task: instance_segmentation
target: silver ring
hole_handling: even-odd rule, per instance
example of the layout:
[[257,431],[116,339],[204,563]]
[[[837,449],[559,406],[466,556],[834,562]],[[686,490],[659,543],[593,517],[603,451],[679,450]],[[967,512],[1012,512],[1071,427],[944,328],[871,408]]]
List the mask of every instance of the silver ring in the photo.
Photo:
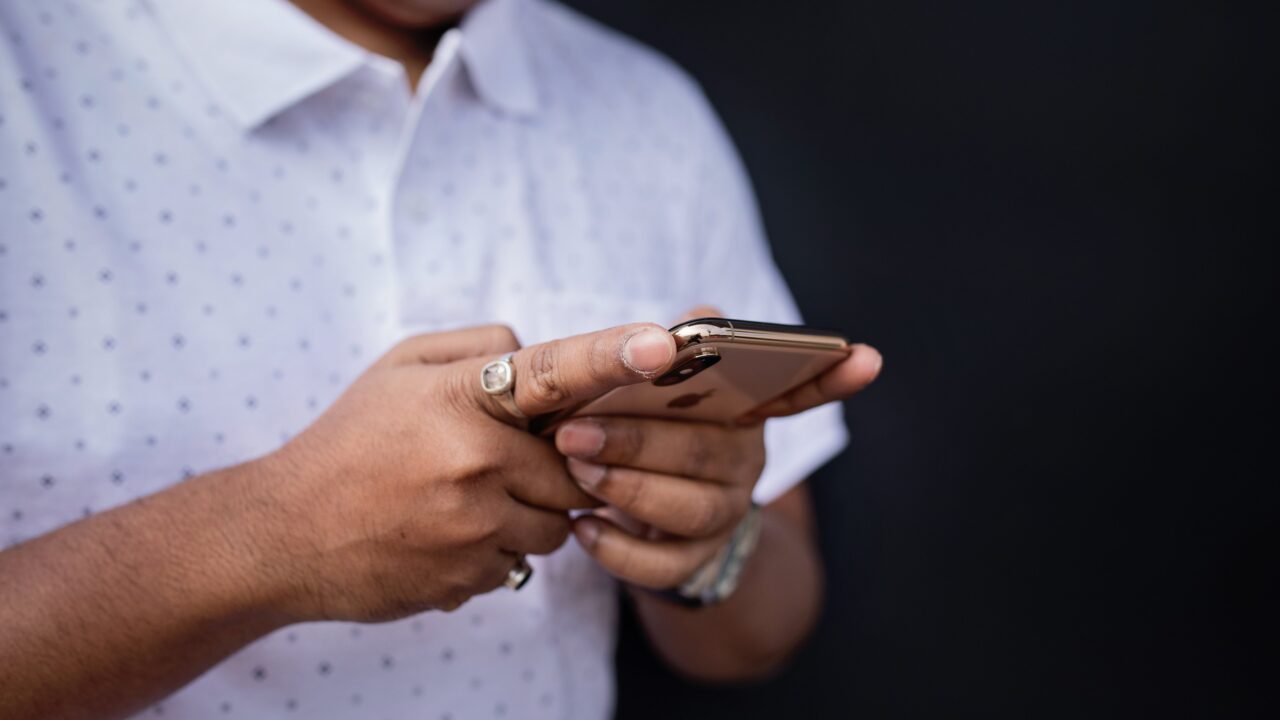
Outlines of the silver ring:
[[514,591],[521,589],[533,575],[533,569],[529,564],[524,556],[522,555],[517,558],[516,564],[509,571],[503,583],[504,586]]
[[481,371],[480,382],[482,388],[486,393],[495,397],[512,416],[518,419],[527,419],[527,415],[516,404],[514,396],[515,374],[515,368],[512,359],[515,353],[509,353],[483,366]]

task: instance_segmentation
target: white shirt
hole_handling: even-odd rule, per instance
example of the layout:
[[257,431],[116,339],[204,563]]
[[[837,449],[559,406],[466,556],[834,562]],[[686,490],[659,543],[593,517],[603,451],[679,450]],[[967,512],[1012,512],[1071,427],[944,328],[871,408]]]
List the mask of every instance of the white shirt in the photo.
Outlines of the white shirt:
[[[560,6],[539,0],[492,0],[477,7],[445,38],[416,94],[408,91],[401,66],[349,44],[281,0],[60,1],[14,0],[0,4],[0,539],[7,546],[205,471],[266,454],[304,427],[379,354],[407,334],[484,322],[508,322],[526,344],[639,319],[670,323],[688,306],[712,302],[736,317],[798,323],[797,311],[769,256],[748,182],[729,140],[696,85],[666,59]],[[255,642],[147,712],[182,718],[604,718],[612,712],[616,589],[572,540],[550,557],[533,559],[536,577],[524,590],[479,596],[453,614],[431,613],[383,625],[326,623],[292,626]],[[838,408],[829,407],[768,426],[769,461],[756,499],[771,500],[839,451],[846,439]]]

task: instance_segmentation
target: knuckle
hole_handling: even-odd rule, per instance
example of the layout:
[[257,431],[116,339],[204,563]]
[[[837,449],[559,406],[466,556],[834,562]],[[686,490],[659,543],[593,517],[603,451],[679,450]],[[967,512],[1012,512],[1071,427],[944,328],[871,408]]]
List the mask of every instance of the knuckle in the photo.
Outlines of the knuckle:
[[497,471],[499,464],[491,449],[485,449],[470,443],[461,443],[451,453],[454,472],[450,474],[452,480],[470,484],[493,476]]
[[397,342],[383,355],[382,359],[385,360],[393,359],[408,354],[411,346],[412,337],[402,339]]
[[605,383],[612,381],[621,358],[621,343],[612,333],[603,332],[595,334],[591,339],[587,351],[589,362],[587,368],[589,375],[594,381]]
[[616,548],[610,564],[616,574],[641,584],[647,584],[651,582],[647,575],[638,564],[634,547],[629,543],[621,544]]
[[[471,503],[469,497],[471,493],[462,488],[463,483],[455,476],[449,478],[450,484],[435,492],[430,501],[430,510],[432,518],[441,518],[446,524],[447,528],[456,527],[458,522],[470,513]],[[431,533],[423,533],[429,538]]]
[[694,477],[709,477],[710,473],[715,469],[715,465],[719,455],[717,451],[719,446],[714,442],[702,437],[696,437],[687,449],[686,456],[687,466]]
[[483,578],[485,568],[473,564],[469,564],[464,567],[456,568],[454,572],[446,586],[445,597],[452,600],[465,601],[477,592]]
[[553,550],[558,549],[566,543],[572,534],[572,520],[566,516],[565,520],[558,532]]
[[471,535],[474,542],[483,546],[491,545],[497,540],[502,531],[502,523],[499,519],[497,513],[489,512],[477,513],[473,523]]
[[437,607],[439,611],[446,613],[451,613],[459,609],[470,598],[466,597],[450,596],[443,600]]
[[697,564],[681,561],[672,561],[663,563],[653,571],[653,582],[656,587],[671,588],[679,585],[689,578],[697,569]]
[[503,585],[511,568],[509,564],[494,562],[490,567],[486,568],[482,578],[477,584],[480,593],[484,593],[492,591]]
[[468,372],[455,370],[450,372],[443,373],[443,378],[440,384],[440,397],[430,397],[432,403],[443,401],[445,407],[458,414],[475,413],[477,408],[476,397],[478,390],[478,371],[475,376]]
[[398,342],[393,346],[392,354],[411,354],[417,346],[423,342],[427,335],[421,334],[415,334],[405,337]]
[[628,472],[611,466],[604,466],[604,472],[593,491],[600,497],[616,507],[623,509],[635,508],[641,499],[644,483],[634,481]]
[[495,324],[487,327],[490,334],[490,339],[495,347],[510,348],[515,348],[520,345],[514,331],[509,325],[503,324]]
[[550,554],[562,546],[567,540],[571,532],[571,522],[567,515],[557,518],[549,523],[540,547],[535,549],[535,554]]
[[606,448],[618,462],[627,463],[634,460],[642,453],[646,440],[646,435],[640,424],[633,422],[622,422],[620,423],[601,423],[605,426],[606,434]]
[[478,562],[469,569],[467,576],[466,595],[471,596],[485,592],[495,587],[495,580],[499,575],[501,569],[497,554],[493,553],[492,558],[486,562]]
[[560,352],[558,343],[547,343],[531,349],[529,360],[529,376],[525,390],[534,401],[540,404],[555,405],[568,399],[568,391],[563,381],[562,369],[560,365]]
[[468,507],[467,494],[459,488],[447,483],[443,483],[436,487],[430,489],[424,499],[422,516],[419,522],[422,529],[411,536],[411,547],[416,550],[429,552],[437,546],[454,546],[466,542],[465,528],[459,522],[467,517]]
[[733,454],[735,470],[754,478],[758,477],[763,471],[766,453],[764,442],[763,424],[757,427],[736,431],[737,435],[733,439],[737,440],[736,446],[739,450]]
[[718,500],[707,494],[699,494],[689,505],[689,514],[686,534],[693,537],[704,537],[715,533],[724,523],[727,514],[725,506]]

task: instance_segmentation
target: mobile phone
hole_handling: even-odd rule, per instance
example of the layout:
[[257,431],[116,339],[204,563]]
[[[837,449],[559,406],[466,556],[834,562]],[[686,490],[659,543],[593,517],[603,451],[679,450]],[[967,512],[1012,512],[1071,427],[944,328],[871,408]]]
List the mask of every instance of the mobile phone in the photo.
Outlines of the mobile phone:
[[624,415],[726,422],[732,421],[821,374],[851,354],[848,341],[838,332],[798,326],[710,317],[687,321],[670,329],[678,351],[670,370],[650,381],[619,388],[578,406],[532,419],[530,430],[545,436],[569,418],[590,415]]

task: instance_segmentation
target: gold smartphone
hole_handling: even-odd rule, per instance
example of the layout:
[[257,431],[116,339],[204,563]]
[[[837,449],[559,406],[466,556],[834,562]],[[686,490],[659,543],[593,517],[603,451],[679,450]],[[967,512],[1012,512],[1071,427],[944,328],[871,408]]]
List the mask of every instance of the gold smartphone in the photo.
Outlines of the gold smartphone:
[[699,318],[671,327],[678,354],[669,371],[651,381],[618,388],[584,404],[532,419],[530,430],[538,434],[549,434],[567,418],[591,415],[622,415],[730,422],[815,377],[847,357],[851,351],[848,341],[836,332],[797,326],[719,318]]

